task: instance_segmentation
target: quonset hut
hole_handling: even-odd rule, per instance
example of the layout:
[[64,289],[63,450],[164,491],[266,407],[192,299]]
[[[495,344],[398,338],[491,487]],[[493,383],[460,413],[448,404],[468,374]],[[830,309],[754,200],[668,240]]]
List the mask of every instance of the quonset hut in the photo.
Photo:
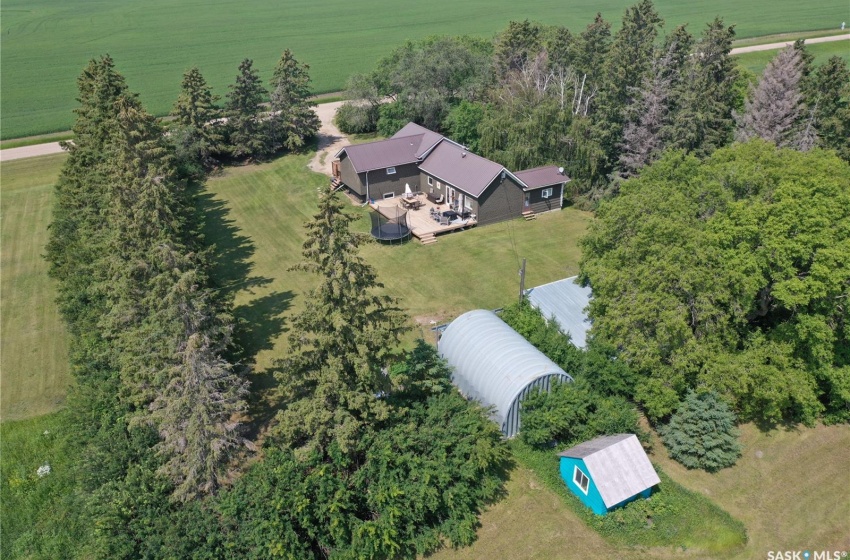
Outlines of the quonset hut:
[[475,399],[485,406],[492,406],[491,419],[497,423],[506,437],[512,437],[518,432],[520,423],[519,414],[520,402],[534,389],[538,387],[548,391],[554,381],[573,381],[569,375],[493,313],[485,310],[473,310],[462,315],[453,321],[444,332],[438,346],[439,353],[453,368],[452,381],[467,398]]

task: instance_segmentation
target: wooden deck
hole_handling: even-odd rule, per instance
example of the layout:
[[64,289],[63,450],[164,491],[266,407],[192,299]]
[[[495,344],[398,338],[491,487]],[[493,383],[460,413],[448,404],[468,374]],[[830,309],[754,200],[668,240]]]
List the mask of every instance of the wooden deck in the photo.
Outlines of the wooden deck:
[[451,223],[443,226],[431,217],[430,210],[434,208],[441,212],[451,209],[447,204],[435,204],[428,200],[424,194],[419,193],[416,198],[422,205],[418,210],[409,210],[403,207],[401,197],[378,200],[369,204],[372,208],[388,218],[395,218],[399,212],[407,211],[408,225],[411,229],[412,235],[423,241],[433,238],[437,235],[448,232],[473,227],[477,223],[475,219],[468,219],[461,223]]

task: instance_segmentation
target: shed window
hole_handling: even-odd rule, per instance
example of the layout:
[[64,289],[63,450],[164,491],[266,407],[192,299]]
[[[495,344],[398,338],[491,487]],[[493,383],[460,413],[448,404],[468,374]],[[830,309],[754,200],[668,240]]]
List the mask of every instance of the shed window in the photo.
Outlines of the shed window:
[[396,168],[394,167],[390,167],[386,168],[386,173],[389,175],[395,174],[396,172]]
[[550,187],[542,190],[542,198],[546,199],[551,197],[553,193],[553,189],[554,188]]
[[433,178],[429,176],[427,178],[427,182],[429,186],[432,185],[433,185]]
[[574,481],[577,486],[586,494],[588,493],[589,480],[585,473],[578,468],[578,466],[575,466],[574,471]]

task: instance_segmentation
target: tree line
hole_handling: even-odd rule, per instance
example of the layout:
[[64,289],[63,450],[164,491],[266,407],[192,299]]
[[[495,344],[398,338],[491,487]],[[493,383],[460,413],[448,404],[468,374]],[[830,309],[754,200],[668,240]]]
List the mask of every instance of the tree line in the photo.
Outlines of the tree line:
[[298,62],[290,50],[286,48],[275,68],[267,90],[249,58],[240,63],[235,83],[231,85],[224,107],[219,106],[220,97],[214,94],[198,68],[194,66],[184,74],[180,93],[171,113],[173,120],[169,130],[180,166],[190,173],[200,176],[225,160],[257,159],[272,155],[282,150],[293,151],[303,148],[307,140],[315,136],[319,127],[319,120],[312,108],[310,86],[309,65]]
[[[293,318],[288,355],[275,366],[280,385],[273,400],[280,411],[260,445],[245,438],[244,423],[250,419],[248,370],[237,361],[231,299],[216,286],[211,250],[201,233],[204,217],[196,208],[204,176],[181,161],[180,150],[187,145],[210,146],[217,114],[207,111],[214,98],[198,79],[200,95],[181,94],[174,112],[182,111],[168,132],[146,111],[107,55],[91,61],[81,73],[75,135],[59,177],[46,257],[58,286],[58,304],[71,336],[70,360],[74,383],[62,414],[64,452],[73,458],[71,469],[53,472],[68,487],[32,534],[15,538],[11,549],[22,556],[104,558],[413,558],[446,546],[468,545],[475,539],[480,509],[501,495],[508,454],[500,433],[481,407],[464,399],[451,385],[449,368],[432,347],[421,341],[405,351],[400,342],[410,325],[395,300],[384,295],[374,271],[357,253],[368,236],[351,232],[352,216],[334,191],[321,191],[298,268],[315,274],[316,286],[305,294],[305,310]],[[253,120],[254,125],[297,128],[298,115],[291,121]],[[277,88],[279,97],[300,95]],[[193,143],[180,144],[194,133]]]
[[526,21],[512,22],[491,41],[462,37],[433,37],[403,45],[378,63],[372,72],[352,76],[347,87],[350,100],[341,109],[336,120],[344,132],[376,131],[389,136],[410,120],[444,133],[482,155],[516,170],[551,163],[567,168],[575,201],[590,204],[616,193],[622,181],[633,176],[668,149],[679,149],[703,158],[737,140],[759,137],[803,150],[818,146],[836,150],[848,160],[846,139],[850,131],[850,77],[845,60],[836,56],[816,68],[802,41],[781,52],[760,79],[736,66],[729,54],[736,31],[717,17],[696,36],[682,25],[661,36],[664,23],[651,0],[643,0],[625,11],[620,29],[612,34],[611,24],[600,15],[578,34],[566,28]]

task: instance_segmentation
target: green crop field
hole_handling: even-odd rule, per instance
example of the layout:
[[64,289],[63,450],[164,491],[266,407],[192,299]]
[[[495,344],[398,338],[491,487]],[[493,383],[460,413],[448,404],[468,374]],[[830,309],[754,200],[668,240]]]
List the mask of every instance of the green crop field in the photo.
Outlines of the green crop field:
[[[72,121],[76,77],[89,58],[108,52],[126,76],[132,90],[140,93],[146,106],[156,114],[166,114],[176,97],[182,73],[192,65],[198,65],[219,94],[225,94],[241,59],[251,57],[263,76],[267,78],[284,48],[291,48],[299,59],[311,65],[316,92],[338,91],[352,72],[368,70],[376,60],[407,39],[416,39],[433,34],[470,34],[489,38],[511,20],[528,19],[580,29],[590,22],[597,10],[616,25],[631,0],[575,0],[566,3],[553,0],[531,0],[521,3],[505,0],[471,1],[437,0],[401,3],[390,0],[347,1],[341,0],[272,2],[265,0],[187,2],[152,0],[144,2],[106,2],[87,0],[5,0],[0,9],[0,30],[2,34],[2,114],[0,118],[0,138],[5,139],[68,129]],[[718,15],[735,24],[740,37],[839,27],[841,20],[849,20],[846,0],[821,0],[815,4],[790,0],[718,0],[710,3],[675,0],[656,0],[657,8],[670,27],[688,21],[695,33],[707,21]]]

